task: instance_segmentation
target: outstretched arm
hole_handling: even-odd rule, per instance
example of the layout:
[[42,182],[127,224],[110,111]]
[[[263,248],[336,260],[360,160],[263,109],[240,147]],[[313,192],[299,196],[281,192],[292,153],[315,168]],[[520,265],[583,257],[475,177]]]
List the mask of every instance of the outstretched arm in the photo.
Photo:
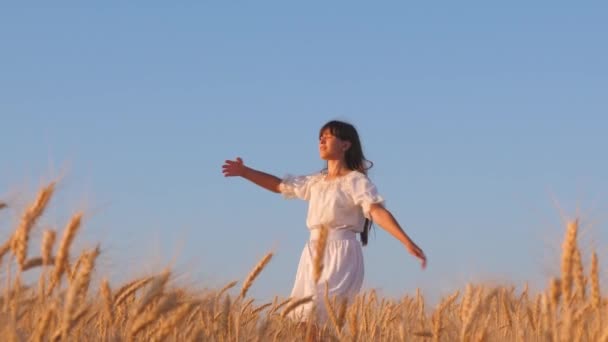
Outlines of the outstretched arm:
[[420,259],[422,268],[426,268],[426,257],[424,253],[410,238],[403,230],[392,214],[380,204],[372,204],[370,208],[370,214],[374,222],[389,233],[403,244],[412,255]]
[[229,177],[240,176],[252,182],[257,185],[275,193],[280,193],[279,184],[281,183],[281,179],[275,176],[250,168],[244,165],[243,161],[239,156],[234,160],[226,160],[222,171],[225,177]]

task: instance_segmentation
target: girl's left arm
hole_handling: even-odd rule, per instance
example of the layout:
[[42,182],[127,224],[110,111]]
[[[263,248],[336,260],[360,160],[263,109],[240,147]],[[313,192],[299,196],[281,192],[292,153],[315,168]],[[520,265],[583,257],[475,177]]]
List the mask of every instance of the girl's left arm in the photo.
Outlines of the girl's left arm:
[[421,248],[417,246],[403,230],[390,211],[389,211],[380,204],[372,204],[370,207],[370,215],[372,220],[398,240],[406,247],[410,254],[420,259],[422,268],[425,269],[427,260],[424,253]]

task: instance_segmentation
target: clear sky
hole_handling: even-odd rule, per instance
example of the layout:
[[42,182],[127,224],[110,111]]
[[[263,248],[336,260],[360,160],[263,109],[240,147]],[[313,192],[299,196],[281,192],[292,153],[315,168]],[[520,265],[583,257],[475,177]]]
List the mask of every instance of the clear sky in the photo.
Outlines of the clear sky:
[[63,226],[74,211],[85,210],[85,224],[77,243],[81,248],[100,241],[104,254],[99,265],[101,272],[117,282],[172,264],[182,282],[216,288],[232,280],[243,279],[259,258],[272,249],[276,255],[250,292],[257,297],[288,296],[306,237],[306,202],[289,201],[237,178],[224,179],[220,168],[225,159],[241,156],[248,165],[280,176],[313,172],[323,167],[317,153],[318,128],[333,118],[348,120],[358,128],[367,157],[376,163],[370,174],[394,215],[430,258],[425,272],[399,243],[377,227],[364,251],[366,263],[365,289],[376,288],[391,297],[413,292],[417,286],[434,298],[471,281],[497,281],[518,286],[528,279],[533,287],[543,286],[559,269],[558,258],[564,219],[580,213],[585,261],[591,248],[599,249],[600,262],[607,260],[608,166],[605,149],[608,144],[608,7],[602,3],[516,2],[437,3],[275,2],[183,2],[173,7],[166,2],[103,2],[93,5],[46,3],[37,8],[0,4],[0,143],[3,151],[0,166],[0,196],[14,208],[0,214],[0,235],[6,239],[24,205],[33,199],[39,186],[59,177],[57,194],[38,229]]

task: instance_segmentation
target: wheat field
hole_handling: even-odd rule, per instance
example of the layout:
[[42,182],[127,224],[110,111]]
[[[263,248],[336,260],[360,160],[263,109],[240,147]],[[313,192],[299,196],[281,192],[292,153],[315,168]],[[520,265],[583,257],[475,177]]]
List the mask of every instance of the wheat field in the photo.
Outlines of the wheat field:
[[[295,299],[275,297],[270,303],[259,303],[247,296],[248,290],[272,258],[272,253],[268,253],[241,282],[235,281],[215,291],[198,291],[192,288],[181,288],[174,284],[171,270],[132,280],[124,284],[111,284],[105,279],[96,284],[92,280],[100,248],[78,251],[72,250],[72,244],[81,228],[82,213],[74,214],[60,233],[53,230],[37,231],[36,222],[43,214],[55,190],[55,182],[41,189],[32,203],[23,210],[17,227],[9,234],[10,238],[0,247],[0,265],[4,279],[0,295],[0,335],[3,341],[608,341],[607,300],[600,292],[599,262],[596,252],[591,252],[591,264],[585,267],[577,241],[579,227],[576,219],[566,225],[562,247],[561,273],[548,280],[546,290],[531,294],[526,287],[519,293],[511,286],[492,286],[471,284],[445,297],[434,307],[427,307],[422,292],[396,300],[381,298],[373,291],[363,293],[349,303],[325,296],[322,301],[327,308],[329,320],[321,322],[312,317],[305,323],[295,323],[287,316],[295,308],[308,302],[311,298]],[[29,245],[31,234],[41,234],[41,249]],[[28,283],[24,280],[32,270],[40,274]],[[323,267],[318,260],[315,273]],[[0,210],[8,206],[0,201]]]

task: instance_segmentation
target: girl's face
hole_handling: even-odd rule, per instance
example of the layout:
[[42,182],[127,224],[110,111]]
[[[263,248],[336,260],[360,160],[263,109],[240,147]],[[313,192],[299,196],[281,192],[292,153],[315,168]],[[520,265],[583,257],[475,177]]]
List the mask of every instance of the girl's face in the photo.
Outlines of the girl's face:
[[319,139],[319,151],[321,159],[326,160],[339,160],[343,159],[346,151],[350,146],[350,142],[340,139],[331,134],[332,133],[328,130],[323,131]]

